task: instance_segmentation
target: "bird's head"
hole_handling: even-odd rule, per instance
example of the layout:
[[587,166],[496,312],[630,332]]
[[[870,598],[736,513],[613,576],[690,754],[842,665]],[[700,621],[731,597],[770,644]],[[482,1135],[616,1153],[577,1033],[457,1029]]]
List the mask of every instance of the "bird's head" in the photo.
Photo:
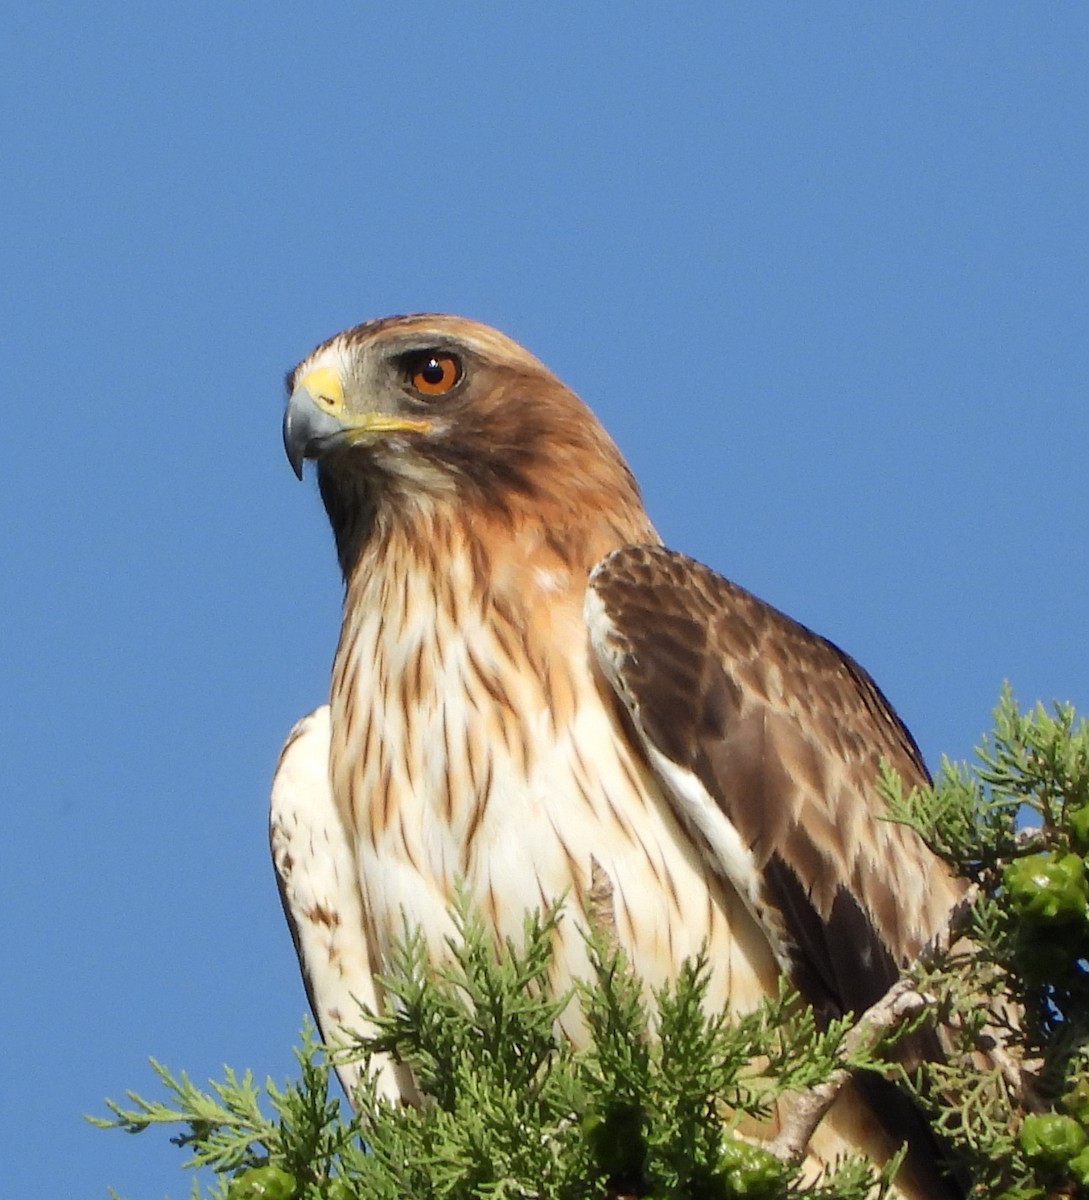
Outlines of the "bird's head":
[[319,485],[335,533],[342,567],[347,574],[373,531],[444,515],[463,520],[501,520],[514,527],[529,520],[551,523],[559,531],[607,521],[626,540],[647,540],[649,527],[634,480],[618,449],[585,404],[530,353],[495,329],[457,317],[427,314],[380,319],[340,333],[314,350],[287,377],[289,397],[282,430],[288,458],[300,479],[306,458],[317,460]]

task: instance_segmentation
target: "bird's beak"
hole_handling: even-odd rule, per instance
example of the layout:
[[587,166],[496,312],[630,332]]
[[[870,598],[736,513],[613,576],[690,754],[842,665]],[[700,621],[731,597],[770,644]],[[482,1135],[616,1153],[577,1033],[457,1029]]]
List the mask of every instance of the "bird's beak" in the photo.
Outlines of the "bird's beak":
[[330,368],[317,368],[303,376],[288,400],[283,422],[283,437],[286,454],[297,477],[302,480],[304,460],[308,458],[319,458],[329,450],[363,440],[370,435],[411,432],[427,432],[431,423],[424,419],[404,418],[378,412],[350,413],[345,410],[343,389],[337,373]]
[[308,457],[317,457],[322,448],[344,433],[345,426],[341,416],[343,409],[343,390],[336,373],[328,369],[318,369],[304,376],[289,398],[283,420],[283,437],[286,454],[297,478],[302,479],[304,460]]

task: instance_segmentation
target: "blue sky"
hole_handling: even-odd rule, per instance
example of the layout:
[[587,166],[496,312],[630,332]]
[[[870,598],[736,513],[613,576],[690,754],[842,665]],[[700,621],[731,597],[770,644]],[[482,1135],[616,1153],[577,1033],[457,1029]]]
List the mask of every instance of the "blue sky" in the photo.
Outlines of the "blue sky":
[[968,755],[1007,677],[1022,700],[1066,698],[1089,711],[1088,411],[1089,14],[1083,4],[505,4],[117,5],[19,5],[0,18],[4,218],[0,226],[0,334],[9,416],[0,583],[4,833],[0,853],[5,973],[0,1083],[5,1195],[183,1197],[189,1188],[166,1137],[96,1133],[80,1117],[129,1087],[153,1092],[148,1054],[205,1080],[225,1062],[283,1079],[305,1004],[267,858],[266,792],[279,744],[295,718],[323,699],[338,625],[339,579],[314,483],[296,484],[279,445],[283,372],[320,339],[372,315],[445,309],[492,322],[525,343],[590,402],[632,461],[662,535],[840,643],[870,668],[916,733],[930,761]]

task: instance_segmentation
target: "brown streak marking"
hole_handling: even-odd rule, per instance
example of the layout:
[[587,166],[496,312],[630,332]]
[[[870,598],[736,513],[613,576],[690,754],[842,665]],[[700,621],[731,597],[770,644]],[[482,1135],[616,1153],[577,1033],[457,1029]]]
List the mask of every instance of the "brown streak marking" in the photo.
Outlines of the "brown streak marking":
[[397,824],[402,852],[417,875],[423,877],[424,873],[421,868],[412,849],[405,827],[403,813],[398,810],[397,817]]
[[[470,794],[474,796],[478,794],[479,790],[478,764],[477,757],[473,752],[473,731],[471,722],[464,721],[461,726],[461,737],[459,749],[461,766],[466,774],[466,783]],[[463,687],[463,692],[468,699],[468,695]]]
[[[409,617],[409,601],[411,569],[402,569],[400,578],[401,604],[399,614],[398,638],[404,637]],[[388,611],[387,607],[382,611]]]
[[433,575],[438,575],[444,572],[446,565],[451,561],[455,554],[455,550],[453,534],[456,527],[448,523],[436,524],[438,526],[434,531],[434,535],[425,541],[428,555],[428,564]]
[[418,567],[426,573],[434,573],[436,569],[438,554],[437,544],[443,536],[433,521],[428,523],[430,528],[417,528],[409,531],[406,540],[408,551],[416,561]]
[[404,730],[402,751],[400,763],[408,789],[411,793],[416,794],[422,781],[417,778],[415,767],[422,764],[422,758],[417,752],[417,744],[419,740],[418,724],[405,703],[403,692],[400,698]]
[[[496,592],[492,599],[492,607],[495,613],[495,617],[508,625],[514,626],[518,624],[517,615],[506,592]],[[491,561],[487,565],[491,573]]]
[[472,579],[481,586],[481,595],[485,612],[492,606],[493,602],[489,585],[492,562],[480,537],[470,536],[465,541],[469,556]]
[[337,649],[337,655],[333,662],[333,668],[329,691],[332,698],[337,701],[343,701],[348,690],[349,668],[353,659],[353,649],[350,645],[342,651]]
[[573,719],[578,707],[577,700],[579,689],[570,662],[565,660],[563,664],[562,675],[565,692],[564,701],[565,720],[569,721]]
[[307,909],[305,914],[309,920],[315,924],[322,924],[331,930],[335,930],[340,924],[340,918],[337,913],[319,902]]
[[344,726],[340,736],[341,744],[349,748],[353,742],[353,732],[359,715],[355,704],[351,703],[347,703],[342,708],[345,718]]
[[492,698],[498,707],[507,708],[511,707],[511,702],[501,684],[492,673],[485,671],[471,645],[467,645],[467,654],[468,662],[475,675],[478,682]]
[[492,602],[489,598],[487,577],[478,575],[471,567],[469,573],[468,587],[459,587],[456,598],[458,622],[462,624],[472,613],[482,625],[487,625],[489,618],[489,606]]
[[342,654],[339,648],[334,660],[330,691],[332,697],[339,699],[345,685],[345,670],[350,649],[346,654]]
[[511,666],[524,662],[531,667],[526,648],[511,640],[513,631],[511,626],[502,621],[494,621],[491,626],[491,632],[497,643],[502,655]]
[[576,893],[580,893],[586,890],[583,872],[575,856],[570,849],[566,841],[554,821],[549,819],[561,850],[565,857],[572,886]]
[[451,571],[448,566],[446,570],[437,573],[433,576],[436,603],[438,608],[449,615],[455,629],[459,627],[461,623],[459,616],[457,599]]
[[549,659],[547,653],[547,645],[542,646],[539,639],[531,637],[524,637],[523,659],[528,665],[537,681],[539,689],[543,697],[549,671]]
[[389,701],[390,673],[387,668],[386,658],[380,638],[373,648],[373,673],[378,682],[378,693],[383,702],[388,705]]
[[596,812],[589,784],[590,775],[577,740],[572,738],[571,745],[575,755],[576,765],[575,781],[583,798],[591,812]]
[[575,781],[576,785],[583,800],[590,812],[596,815],[596,811],[592,795],[590,791],[588,783],[576,776]]
[[[496,710],[492,714],[497,722],[504,749],[513,766],[517,758],[517,731],[514,727],[515,721],[513,710],[509,708],[501,708]],[[524,761],[522,766],[524,774]]]
[[[385,630],[385,614],[391,612],[393,607],[393,576],[387,571],[378,590],[377,603],[375,607],[379,615],[377,636],[380,642]],[[356,612],[362,613],[367,603],[367,596],[364,592],[356,602]]]
[[646,865],[648,869],[653,877],[659,891],[663,890],[663,881],[660,868],[655,856],[648,852],[646,855]]
[[467,678],[463,678],[461,682],[462,684],[462,690],[468,706],[478,716],[485,716],[484,711],[479,703],[471,685],[471,681]]
[[494,709],[491,714],[498,726],[499,734],[508,757],[514,758],[510,731],[508,727],[510,716],[510,710],[502,708]]
[[443,756],[446,767],[443,773],[443,808],[445,812],[447,826],[453,826],[453,756],[450,751],[450,707],[443,703]]
[[679,895],[677,891],[676,884],[671,871],[663,865],[664,885],[668,891],[672,903],[676,911],[680,914],[682,910]]
[[451,773],[448,768],[442,775],[440,805],[447,827],[452,829],[454,817],[454,796],[451,781]]
[[497,594],[493,599],[493,608],[497,619],[491,623],[492,631],[508,661],[513,665],[521,659],[528,658],[528,646],[519,639],[513,642],[508,639],[517,633],[519,626],[518,615],[505,598]]
[[606,790],[603,794],[608,809],[618,827],[630,843],[640,845],[645,851],[645,847],[628,820],[617,807],[609,793]]
[[574,708],[570,683],[570,671],[566,659],[553,659],[546,672],[547,679],[546,686],[548,696],[550,720],[554,737],[559,737],[561,732],[570,722]]
[[354,589],[349,588],[345,598],[344,609],[344,617],[338,638],[335,658],[338,659],[350,653],[353,639],[357,636],[351,603],[354,597]]
[[469,597],[459,582],[455,586],[455,582],[451,577],[449,586],[450,600],[449,609],[450,617],[455,629],[462,629],[467,623],[468,619]]
[[543,537],[545,545],[555,560],[568,570],[573,569],[579,560],[581,547],[577,544],[576,531],[566,527],[561,531],[550,523],[546,523],[543,530]]
[[[532,759],[532,747],[527,735],[526,727],[522,722],[517,721],[514,728],[515,742],[520,753],[520,760],[518,764],[522,777],[528,779],[531,771]],[[512,723],[515,719],[513,712],[511,715]]]
[[366,818],[366,829],[370,826],[369,811],[364,812],[360,797],[362,789],[362,764],[357,760],[347,765],[347,814],[342,812],[334,781],[334,796],[337,801],[337,808],[342,814],[351,833],[362,838],[365,826],[363,818]]
[[552,672],[546,667],[542,672],[540,676],[544,705],[553,738],[557,736],[558,729],[556,713],[555,696],[552,684]]
[[486,770],[483,787],[477,789],[477,799],[472,812],[466,835],[466,846],[473,841],[480,826],[490,802],[493,783],[493,765],[491,756],[487,755],[485,759],[485,766]]
[[372,846],[377,847],[389,825],[392,796],[391,780],[388,765],[381,764],[378,782],[367,806],[368,827]]
[[407,667],[402,676],[402,685],[401,689],[402,703],[406,710],[410,704],[414,705],[422,696],[421,682],[422,660],[424,649],[424,643],[422,639],[417,642],[411,654]]
[[459,854],[459,866],[461,878],[466,878],[470,876],[473,857],[473,835],[480,822],[480,803],[476,802],[471,805],[470,809],[468,830],[461,843]]
[[[614,916],[620,916],[616,911],[615,903],[617,899],[623,910],[623,917],[627,927],[627,934],[626,943],[633,955],[638,944],[638,939],[634,923],[631,916],[631,911],[625,896],[622,879],[618,879],[615,884],[614,903]],[[649,947],[651,953],[653,953],[653,947]]]
[[[510,756],[514,757],[514,740],[509,726],[513,720],[513,703],[502,684],[502,672],[497,672],[493,675],[486,674],[470,650],[470,660],[482,685],[495,702],[495,715],[498,721],[504,746]],[[515,661],[507,652],[507,661],[510,667],[515,667]],[[492,634],[497,634],[497,627],[493,627]]]
[[631,788],[632,795],[640,800],[646,807],[646,788],[645,781],[639,775],[628,753],[619,753],[617,759]]
[[360,742],[363,752],[360,762],[366,763],[375,752],[374,745],[375,732],[374,711],[373,706],[367,704],[365,713],[363,731]]
[[517,727],[522,734],[522,760],[524,764],[524,772],[528,779],[537,762],[537,742],[529,737],[529,732],[520,720]]

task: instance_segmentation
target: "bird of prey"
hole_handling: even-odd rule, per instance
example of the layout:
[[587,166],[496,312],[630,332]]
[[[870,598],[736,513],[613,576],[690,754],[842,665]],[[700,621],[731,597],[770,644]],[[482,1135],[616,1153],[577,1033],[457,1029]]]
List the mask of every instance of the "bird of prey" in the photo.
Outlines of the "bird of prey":
[[[490,327],[449,315],[413,315],[370,321],[317,346],[289,375],[283,440],[296,475],[313,459],[345,583],[344,613],[328,703],[295,726],[283,752],[273,787],[271,823],[275,865],[312,1005],[325,1038],[361,1024],[357,1001],[382,1006],[379,983],[407,919],[441,956],[459,887],[498,935],[519,938],[525,913],[565,897],[553,968],[557,990],[589,972],[583,929],[595,862],[611,887],[616,934],[641,978],[654,988],[675,977],[684,961],[705,948],[711,967],[710,1004],[750,1011],[787,975],[824,1017],[861,1011],[881,997],[907,963],[944,927],[960,887],[913,831],[885,820],[875,785],[883,759],[911,786],[928,780],[917,745],[870,676],[843,651],[703,565],[662,546],[621,453],[586,405],[527,350]],[[895,1107],[859,1084],[844,1091],[811,1139],[809,1163],[818,1169],[846,1151],[885,1160],[904,1137]],[[899,1178],[902,1196],[957,1196],[952,1183],[936,1181],[920,1154]],[[388,1062],[379,1081],[386,1095],[416,1099],[406,1068]],[[567,1036],[581,1036],[577,1014],[563,1017]]]

